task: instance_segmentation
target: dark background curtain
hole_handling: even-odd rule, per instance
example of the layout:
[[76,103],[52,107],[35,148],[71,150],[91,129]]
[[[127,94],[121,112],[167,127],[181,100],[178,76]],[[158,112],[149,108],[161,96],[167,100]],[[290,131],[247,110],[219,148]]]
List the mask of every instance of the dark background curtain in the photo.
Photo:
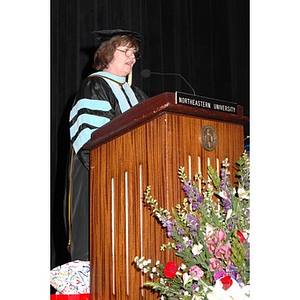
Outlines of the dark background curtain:
[[[176,72],[185,77],[199,95],[236,102],[245,107],[245,114],[249,116],[249,0],[133,0],[129,1],[119,0],[51,0],[51,6],[51,268],[69,261],[67,249],[67,236],[64,230],[63,215],[63,198],[66,181],[66,170],[69,145],[68,116],[76,90],[83,79],[94,71],[91,66],[94,52],[98,46],[91,33],[93,30],[120,28],[133,30],[142,34],[145,40],[141,48],[142,58],[136,63],[133,73],[133,83],[144,91],[149,97],[167,91],[172,92],[176,91],[191,92],[185,82],[178,77],[153,75],[149,78],[142,78],[140,72],[144,69],[159,72]],[[248,134],[248,125],[244,135]]]

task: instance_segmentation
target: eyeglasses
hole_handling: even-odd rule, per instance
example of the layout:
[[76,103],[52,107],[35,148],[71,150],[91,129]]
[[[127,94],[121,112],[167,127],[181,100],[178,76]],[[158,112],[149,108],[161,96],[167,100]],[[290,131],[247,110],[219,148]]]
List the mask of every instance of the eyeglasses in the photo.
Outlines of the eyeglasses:
[[121,52],[124,52],[127,57],[133,56],[132,55],[132,54],[134,55],[136,60],[138,60],[141,56],[140,52],[129,49],[115,49]]

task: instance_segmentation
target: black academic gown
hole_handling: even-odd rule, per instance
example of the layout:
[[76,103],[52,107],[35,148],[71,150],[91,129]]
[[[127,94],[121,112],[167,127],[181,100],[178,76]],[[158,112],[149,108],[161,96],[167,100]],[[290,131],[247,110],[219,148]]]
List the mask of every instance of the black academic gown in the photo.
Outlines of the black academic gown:
[[[66,221],[69,234],[69,248],[71,256],[71,261],[78,260],[86,261],[90,259],[89,255],[90,241],[89,223],[90,215],[89,188],[89,150],[81,148],[76,155],[73,145],[75,139],[71,140],[71,144],[68,188],[65,198],[66,208],[68,212]],[[94,76],[85,79],[82,83],[76,95],[73,108],[80,99],[85,98],[96,100],[98,99],[102,101],[105,100],[109,102],[111,109],[102,112],[96,111],[97,114],[102,115],[111,120],[122,113],[118,100],[105,79]],[[147,97],[138,87],[130,86],[139,102],[144,101]],[[81,113],[83,109],[85,114],[93,114],[96,112],[86,108],[81,108]],[[70,120],[70,126],[72,126],[72,120]],[[94,127],[86,124],[84,126]]]

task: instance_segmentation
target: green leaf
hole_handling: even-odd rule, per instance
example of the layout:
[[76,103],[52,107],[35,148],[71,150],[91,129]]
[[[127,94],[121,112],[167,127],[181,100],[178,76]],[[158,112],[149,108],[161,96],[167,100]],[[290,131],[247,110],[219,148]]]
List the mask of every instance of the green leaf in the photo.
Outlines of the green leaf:
[[220,188],[220,179],[216,171],[210,166],[208,166],[207,171],[208,174],[213,183],[217,190],[218,189]]

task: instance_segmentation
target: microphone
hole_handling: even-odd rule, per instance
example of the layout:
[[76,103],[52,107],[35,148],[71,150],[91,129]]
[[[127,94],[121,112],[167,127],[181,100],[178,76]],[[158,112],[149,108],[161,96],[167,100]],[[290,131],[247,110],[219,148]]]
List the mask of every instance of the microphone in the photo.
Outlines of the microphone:
[[188,82],[181,74],[177,73],[164,73],[156,72],[152,72],[148,69],[143,69],[141,72],[141,76],[144,78],[148,78],[152,75],[150,74],[159,75],[167,75],[167,76],[171,75],[178,76],[182,79],[184,80],[184,81],[189,87],[192,91],[194,95],[196,95],[195,90],[193,88]]

